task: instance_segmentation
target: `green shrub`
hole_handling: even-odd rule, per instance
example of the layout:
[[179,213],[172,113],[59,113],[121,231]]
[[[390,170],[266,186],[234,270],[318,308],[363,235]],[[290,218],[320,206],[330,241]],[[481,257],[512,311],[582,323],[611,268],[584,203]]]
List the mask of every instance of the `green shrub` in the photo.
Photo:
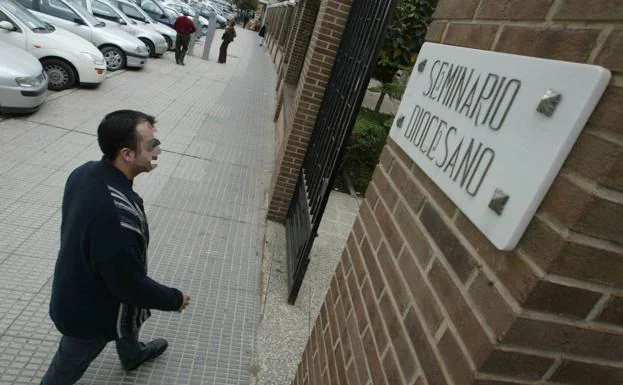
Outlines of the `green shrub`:
[[368,109],[362,107],[359,112],[350,138],[347,143],[342,163],[342,168],[350,178],[355,190],[360,193],[364,193],[371,179],[373,172],[386,141],[390,129],[393,122],[393,116]]

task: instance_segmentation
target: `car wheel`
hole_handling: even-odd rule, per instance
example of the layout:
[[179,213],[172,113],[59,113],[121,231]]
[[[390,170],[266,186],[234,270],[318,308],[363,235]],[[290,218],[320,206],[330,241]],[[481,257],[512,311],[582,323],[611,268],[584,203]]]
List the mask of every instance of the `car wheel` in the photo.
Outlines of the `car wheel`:
[[155,57],[155,47],[153,43],[149,40],[144,38],[139,39],[146,45],[149,51],[149,57]]
[[55,91],[61,91],[65,89],[71,88],[75,85],[76,79],[76,75],[73,68],[67,63],[61,60],[55,59],[42,59],[42,65],[49,79],[48,85],[48,89]]
[[173,48],[173,42],[171,38],[169,36],[163,35],[166,41],[168,46],[168,50],[172,50]]
[[107,69],[110,71],[115,71],[124,68],[126,64],[126,60],[125,55],[121,49],[117,47],[111,46],[105,46],[100,49],[106,61],[107,65]]

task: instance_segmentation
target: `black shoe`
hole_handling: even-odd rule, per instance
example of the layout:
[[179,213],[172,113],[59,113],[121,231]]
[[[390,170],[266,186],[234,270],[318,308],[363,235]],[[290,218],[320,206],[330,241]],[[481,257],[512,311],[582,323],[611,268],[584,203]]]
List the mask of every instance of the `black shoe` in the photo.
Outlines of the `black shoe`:
[[183,62],[178,63],[183,66],[186,64]]
[[163,339],[156,339],[146,344],[145,344],[144,348],[141,353],[137,360],[129,364],[122,364],[122,366],[125,371],[131,371],[135,369],[143,363],[149,360],[154,359],[162,354],[166,350],[168,346],[168,342]]

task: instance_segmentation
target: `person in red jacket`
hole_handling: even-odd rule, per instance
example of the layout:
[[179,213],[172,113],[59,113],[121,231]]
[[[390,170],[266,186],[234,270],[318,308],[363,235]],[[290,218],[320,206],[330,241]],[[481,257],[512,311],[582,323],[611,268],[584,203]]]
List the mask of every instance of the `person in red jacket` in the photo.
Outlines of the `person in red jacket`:
[[174,23],[174,28],[177,33],[176,39],[175,54],[176,63],[184,66],[184,59],[187,52],[190,40],[190,35],[196,31],[196,27],[192,20],[188,16],[188,15],[185,11],[183,15],[178,17]]

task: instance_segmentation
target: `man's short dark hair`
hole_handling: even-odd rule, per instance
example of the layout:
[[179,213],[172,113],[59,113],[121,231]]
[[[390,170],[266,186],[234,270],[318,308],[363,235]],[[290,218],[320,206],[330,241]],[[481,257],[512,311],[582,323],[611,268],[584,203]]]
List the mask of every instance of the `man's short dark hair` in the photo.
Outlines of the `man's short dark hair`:
[[147,122],[153,125],[156,121],[154,117],[139,111],[129,110],[119,110],[107,114],[98,127],[98,143],[106,159],[113,161],[123,148],[129,148],[136,151],[138,146],[138,133],[136,130],[137,125]]

